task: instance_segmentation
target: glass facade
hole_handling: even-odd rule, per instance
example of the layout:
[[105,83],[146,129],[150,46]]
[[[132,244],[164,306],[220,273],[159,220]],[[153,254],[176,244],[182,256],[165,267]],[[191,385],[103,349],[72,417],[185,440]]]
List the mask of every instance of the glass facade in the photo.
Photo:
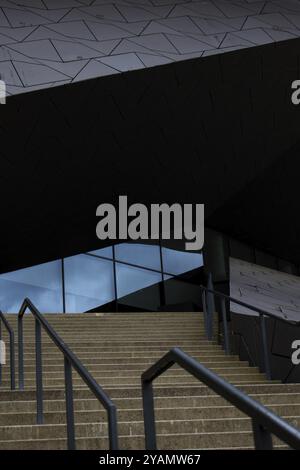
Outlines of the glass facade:
[[157,285],[163,281],[203,266],[203,258],[201,253],[181,251],[163,247],[159,245],[123,243],[85,253],[3,274],[0,275],[0,301],[3,312],[16,313],[25,297],[30,298],[40,311],[46,313],[57,313],[61,312],[78,313],[89,311],[124,298],[124,304],[128,303],[128,295],[136,293],[136,306],[143,304],[141,295],[137,292],[147,288],[147,305],[157,305],[157,299],[159,292]]
[[21,304],[25,297],[30,298],[34,304],[36,304],[41,311],[50,313],[63,311],[62,283],[61,264],[61,260],[51,262],[8,273],[0,275],[0,299],[1,309],[5,312],[17,312],[20,308]]
[[64,259],[63,264],[64,262],[65,310],[68,312],[80,312],[87,311],[96,307],[96,306],[105,304],[115,299],[113,265],[112,261],[88,255],[78,255]]

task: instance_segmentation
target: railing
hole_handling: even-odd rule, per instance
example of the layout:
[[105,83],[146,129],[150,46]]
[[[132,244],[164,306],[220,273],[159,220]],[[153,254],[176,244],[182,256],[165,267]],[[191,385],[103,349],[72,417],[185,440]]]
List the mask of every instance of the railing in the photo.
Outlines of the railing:
[[282,322],[291,324],[292,325],[296,325],[300,323],[283,319],[271,313],[222,293],[206,287],[200,286],[201,291],[205,325],[207,337],[210,341],[213,336],[213,320],[215,308],[215,300],[216,296],[220,300],[221,313],[223,328],[224,348],[225,354],[230,354],[230,344],[226,308],[226,302],[232,302],[253,311],[259,315],[260,326],[262,345],[264,370],[268,379],[271,381],[272,377],[268,344],[265,318],[270,317]]
[[264,406],[241,391],[195,360],[179,348],[173,348],[146,371],[142,375],[142,386],[144,417],[145,441],[146,450],[156,450],[157,446],[156,437],[153,389],[152,383],[154,379],[158,377],[176,363],[218,394],[247,415],[252,419],[252,427],[254,438],[254,445],[257,450],[271,450],[273,445],[272,442],[272,433],[293,448],[300,450],[300,432],[295,428]]
[[118,450],[117,415],[116,408],[114,404],[77,357],[63,341],[30,300],[26,298],[21,307],[18,317],[18,343],[19,365],[19,385],[20,389],[24,389],[24,363],[23,340],[23,315],[28,308],[35,318],[35,340],[36,362],[36,387],[37,409],[37,424],[43,424],[43,392],[42,359],[41,328],[42,326],[54,343],[63,354],[64,360],[65,393],[66,403],[67,431],[68,450],[72,450],[76,449],[75,436],[74,411],[73,397],[72,366],[81,377],[89,388],[107,411],[108,423],[108,430],[110,450]]
[[[9,334],[10,348],[10,378],[11,390],[15,390],[15,361],[14,340],[14,332],[12,328],[2,312],[0,310],[0,340],[2,340],[2,336],[1,321]],[[0,361],[0,385],[2,382],[2,365]]]

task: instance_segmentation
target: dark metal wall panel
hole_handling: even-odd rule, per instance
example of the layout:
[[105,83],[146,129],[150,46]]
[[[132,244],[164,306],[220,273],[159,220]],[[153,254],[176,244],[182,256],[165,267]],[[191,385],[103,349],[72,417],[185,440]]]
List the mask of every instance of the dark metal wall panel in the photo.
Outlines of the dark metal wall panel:
[[[290,103],[290,82],[297,78],[300,39],[243,50],[222,55],[190,60],[81,82],[11,97],[5,106],[0,105],[0,159],[1,243],[0,252],[1,272],[91,249],[98,244],[95,234],[97,204],[104,202],[117,202],[118,195],[127,194],[130,202],[205,202],[207,220],[220,207],[284,155],[299,138],[300,110]],[[225,224],[222,218],[217,220],[218,229],[232,227],[228,230],[235,233],[249,215],[245,212],[237,217],[229,212]],[[269,224],[267,209],[263,223]],[[256,242],[260,234],[267,235],[261,230],[256,232]]]

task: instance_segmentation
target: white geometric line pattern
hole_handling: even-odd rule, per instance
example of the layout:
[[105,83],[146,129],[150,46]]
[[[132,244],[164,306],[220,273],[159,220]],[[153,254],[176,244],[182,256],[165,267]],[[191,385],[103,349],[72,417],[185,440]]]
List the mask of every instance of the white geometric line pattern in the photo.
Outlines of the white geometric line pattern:
[[293,38],[300,36],[300,0],[209,0],[205,1],[181,0],[0,0],[0,78],[6,82],[9,95],[95,77],[118,73],[196,57],[201,57]]
[[[297,276],[265,267],[242,260],[234,258],[230,258],[230,295],[239,300],[271,313],[281,318],[287,319],[291,321],[300,321],[300,278]],[[250,315],[256,315],[253,311],[233,303],[231,303],[230,308],[232,312]]]

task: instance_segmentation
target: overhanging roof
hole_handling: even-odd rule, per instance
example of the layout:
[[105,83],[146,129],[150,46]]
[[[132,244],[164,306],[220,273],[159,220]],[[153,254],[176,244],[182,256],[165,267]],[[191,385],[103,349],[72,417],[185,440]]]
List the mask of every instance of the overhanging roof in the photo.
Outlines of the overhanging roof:
[[[290,170],[299,175],[297,146],[300,126],[300,108],[291,104],[291,82],[298,78],[298,54],[300,39],[293,40],[230,52],[226,54],[196,58],[139,70],[81,81],[70,85],[43,89],[10,97],[5,105],[0,107],[0,132],[1,270],[3,271],[91,249],[97,244],[95,229],[97,220],[95,215],[96,207],[103,202],[116,202],[119,195],[127,194],[130,202],[205,202],[207,219],[216,228],[235,234],[246,224],[249,211],[227,212],[226,220],[222,218],[227,202],[236,200],[238,205],[240,192],[263,174],[268,180],[268,169],[285,158],[288,152],[293,156],[294,165]],[[261,247],[268,245],[270,221],[275,214],[264,210],[259,232],[253,223],[247,241]],[[297,251],[286,234],[287,260]],[[271,203],[274,211],[283,194],[275,193]],[[265,197],[265,184],[261,183],[256,197],[261,200]],[[276,254],[282,243],[278,244],[272,230],[273,242],[272,251]],[[283,177],[282,184],[295,192],[298,188],[290,187],[289,177]],[[294,211],[299,199],[294,198]]]
[[281,0],[275,1],[221,0],[207,1],[171,0],[3,0],[0,3],[0,76],[6,81],[8,94],[12,95],[107,75],[111,75],[130,70],[136,70],[183,60],[227,52],[294,38],[300,36],[300,2]]

